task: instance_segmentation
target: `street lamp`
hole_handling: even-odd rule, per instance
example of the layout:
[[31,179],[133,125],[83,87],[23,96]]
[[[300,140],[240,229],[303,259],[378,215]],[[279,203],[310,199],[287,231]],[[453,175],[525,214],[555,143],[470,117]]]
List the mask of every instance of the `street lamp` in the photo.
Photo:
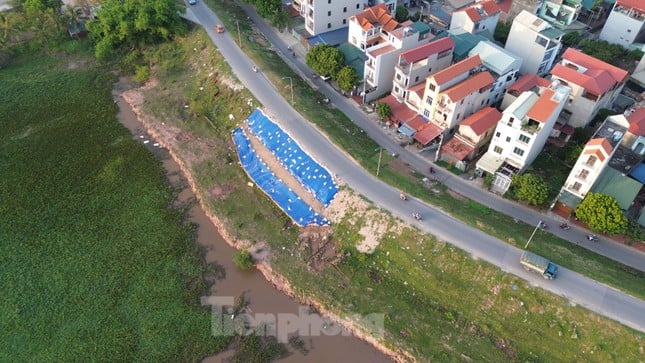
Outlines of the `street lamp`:
[[526,250],[530,243],[537,230],[542,226],[543,221],[541,219],[537,224],[534,230],[528,240],[524,248]]
[[291,96],[291,103],[293,106],[294,102],[294,98],[293,87],[292,77],[282,77],[282,79],[286,79],[288,78],[290,82]]

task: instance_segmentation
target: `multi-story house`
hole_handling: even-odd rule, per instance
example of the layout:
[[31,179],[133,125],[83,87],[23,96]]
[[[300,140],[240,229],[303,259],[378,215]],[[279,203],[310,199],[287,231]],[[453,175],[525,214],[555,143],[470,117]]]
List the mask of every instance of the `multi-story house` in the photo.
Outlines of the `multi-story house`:
[[348,36],[348,42],[364,52],[370,47],[377,44],[387,42],[390,33],[399,27],[399,23],[392,17],[385,4],[381,4],[364,9],[362,9],[357,13],[349,17]]
[[367,59],[364,68],[364,81],[362,94],[364,102],[369,102],[392,91],[393,86],[393,82],[395,71],[395,66],[401,53],[427,43],[432,39],[429,26],[421,22],[415,22],[405,21],[400,27],[395,29],[387,34],[387,38],[385,42],[369,46],[366,50]]
[[479,72],[483,67],[481,59],[478,55],[474,55],[450,66],[430,76],[426,80],[424,90],[423,103],[421,108],[423,116],[428,119],[432,119],[439,101],[439,94],[460,82]]
[[497,125],[488,150],[476,164],[480,174],[484,172],[494,175],[493,186],[503,193],[509,188],[513,174],[521,173],[532,163],[543,148],[561,111],[566,103],[571,90],[567,87],[554,82],[549,88],[542,89],[540,94],[530,91],[523,92],[512,104],[503,111],[501,119]]
[[362,11],[367,7],[368,2],[364,0],[300,0],[300,15],[304,18],[305,30],[312,36],[342,28],[347,27],[348,18]]
[[561,189],[557,199],[552,208],[569,214],[575,209],[589,192],[602,193],[616,198],[622,210],[627,210],[632,206],[632,202],[643,186],[643,180],[631,173],[641,167],[645,156],[645,108],[641,108],[633,112],[627,111],[628,117],[622,114],[610,116],[604,121],[587,143],[584,148]]
[[491,88],[488,103],[486,104],[493,105],[500,101],[504,95],[508,86],[512,84],[517,80],[519,72],[523,59],[489,41],[481,41],[469,53],[470,56],[478,54],[483,64],[491,74],[495,80]]
[[462,29],[470,33],[474,34],[483,32],[487,32],[492,35],[495,31],[496,26],[500,16],[501,10],[494,0],[486,0],[453,12],[452,15],[450,25],[450,30],[458,29]]
[[406,99],[411,88],[425,82],[425,80],[428,76],[449,66],[452,60],[452,52],[454,47],[454,43],[450,37],[433,40],[428,43],[401,53],[395,66],[395,71],[392,94],[400,101]]
[[622,89],[628,76],[626,71],[592,57],[572,48],[568,48],[562,56],[562,61],[551,70],[552,79],[557,80],[564,84],[569,86],[572,90],[569,100],[565,106],[566,123],[575,128],[586,126],[593,118],[600,108],[610,108],[613,102]]
[[608,42],[618,44],[626,48],[635,43],[645,43],[645,1],[641,0],[617,0],[599,36],[600,39]]
[[564,33],[550,25],[548,22],[526,11],[522,11],[513,21],[511,28],[505,47],[506,49],[515,54],[522,56],[524,60],[520,69],[520,74],[533,73],[542,76],[550,70],[560,49],[561,45],[560,41]]
[[502,114],[494,107],[487,106],[472,114],[459,124],[458,130],[454,137],[452,138],[441,147],[441,160],[445,161],[459,169],[465,171],[469,163],[484,150],[491,138],[496,125],[501,118]]

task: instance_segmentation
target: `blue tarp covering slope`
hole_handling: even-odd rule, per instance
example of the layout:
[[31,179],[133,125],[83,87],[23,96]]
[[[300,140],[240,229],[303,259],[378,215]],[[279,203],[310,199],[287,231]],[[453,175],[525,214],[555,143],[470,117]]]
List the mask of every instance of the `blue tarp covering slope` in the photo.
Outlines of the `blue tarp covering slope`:
[[272,121],[257,108],[248,118],[247,121],[250,129],[256,136],[294,177],[324,205],[327,207],[337,192],[338,188],[329,172],[306,153],[301,148],[297,143],[276,124]]
[[240,127],[233,131],[233,139],[242,165],[249,176],[276,204],[300,226],[305,226],[313,224],[318,225],[328,225],[329,221],[315,212],[310,206],[299,197],[279,179],[270,170],[260,159],[250,145],[249,140]]

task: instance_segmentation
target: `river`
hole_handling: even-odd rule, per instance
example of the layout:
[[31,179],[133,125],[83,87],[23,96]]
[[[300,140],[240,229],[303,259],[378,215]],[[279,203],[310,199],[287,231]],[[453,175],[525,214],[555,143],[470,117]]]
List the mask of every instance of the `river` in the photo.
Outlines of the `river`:
[[[244,271],[233,265],[233,255],[235,251],[223,238],[206,214],[199,203],[195,203],[190,210],[190,221],[198,225],[197,242],[206,249],[206,262],[219,264],[226,272],[224,279],[217,281],[210,291],[211,295],[237,297],[244,293],[249,303],[248,307],[253,313],[276,314],[291,314],[298,315],[300,304],[293,299],[274,288],[257,270]],[[330,336],[324,335],[308,337],[300,336],[309,351],[307,356],[289,347],[291,355],[279,361],[284,363],[301,362],[362,362],[379,363],[392,362],[391,359],[369,344],[353,336],[343,336],[347,333]],[[140,141],[151,140],[144,145],[156,155],[160,157],[172,185],[185,185],[179,165],[161,148],[157,147],[128,103],[120,100],[118,118],[123,125],[129,129],[135,139]],[[202,362],[209,363],[220,362],[233,354],[229,351],[205,358]],[[179,195],[178,202],[194,200],[195,196],[191,188],[187,187]],[[115,100],[119,98],[115,90]]]

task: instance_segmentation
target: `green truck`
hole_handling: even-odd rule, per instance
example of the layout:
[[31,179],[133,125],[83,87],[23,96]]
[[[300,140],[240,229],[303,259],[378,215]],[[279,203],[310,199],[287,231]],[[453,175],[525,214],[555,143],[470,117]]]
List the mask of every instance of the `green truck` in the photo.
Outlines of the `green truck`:
[[525,251],[522,255],[520,260],[520,264],[528,271],[534,271],[540,273],[545,279],[549,279],[551,280],[556,278],[558,273],[558,267],[547,259],[543,257],[527,251]]

